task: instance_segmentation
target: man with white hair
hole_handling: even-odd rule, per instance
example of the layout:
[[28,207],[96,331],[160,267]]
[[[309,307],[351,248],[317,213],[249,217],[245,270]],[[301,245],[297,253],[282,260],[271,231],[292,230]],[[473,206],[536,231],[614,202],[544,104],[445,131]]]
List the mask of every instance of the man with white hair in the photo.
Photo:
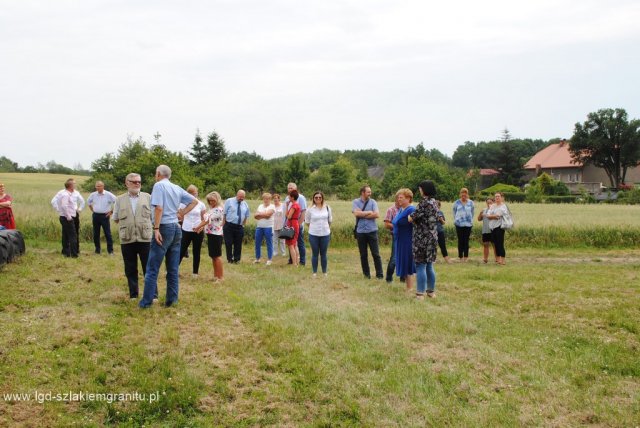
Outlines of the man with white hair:
[[186,204],[182,214],[190,212],[197,204],[198,200],[180,187],[170,182],[171,170],[167,165],[159,165],[156,170],[155,178],[156,182],[153,187],[151,198],[154,219],[153,226],[154,236],[151,242],[150,250],[145,277],[145,282],[143,296],[139,303],[139,308],[147,308],[152,306],[154,295],[157,291],[157,283],[159,270],[163,260],[166,259],[167,278],[167,286],[165,306],[170,307],[178,301],[179,285],[179,267],[182,230],[178,220],[178,212],[180,203]]
[[248,205],[245,201],[245,190],[238,190],[236,197],[232,197],[227,199],[224,204],[224,219],[223,232],[227,261],[236,264],[240,262],[242,249],[242,245],[244,234],[244,227],[250,214],[250,210]]
[[107,245],[107,251],[109,255],[113,255],[113,244],[110,226],[110,218],[113,213],[113,205],[116,201],[115,195],[105,189],[104,183],[98,180],[95,184],[95,192],[91,193],[87,201],[87,205],[92,212],[93,236],[96,254],[101,254],[100,231],[101,227],[104,232]]
[[[138,265],[138,257],[141,264],[144,278],[150,249],[150,243],[153,233],[153,228],[151,206],[151,195],[141,191],[141,176],[137,173],[131,173],[126,176],[125,183],[127,192],[117,197],[115,203],[112,217],[118,227],[122,256],[129,289],[129,298],[139,298]],[[154,298],[157,298],[157,286],[154,293]]]

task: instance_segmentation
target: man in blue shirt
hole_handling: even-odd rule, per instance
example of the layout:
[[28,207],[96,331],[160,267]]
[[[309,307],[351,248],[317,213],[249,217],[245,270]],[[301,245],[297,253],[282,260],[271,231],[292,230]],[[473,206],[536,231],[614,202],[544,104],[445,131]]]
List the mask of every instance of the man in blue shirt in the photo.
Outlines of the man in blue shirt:
[[224,204],[224,217],[223,234],[227,259],[228,263],[240,263],[242,248],[242,243],[244,235],[244,227],[249,216],[250,212],[248,205],[245,201],[245,190],[238,190],[236,197],[228,198]]
[[369,247],[373,258],[377,279],[383,279],[383,271],[381,259],[379,252],[378,235],[378,227],[376,220],[379,216],[379,210],[376,201],[371,198],[371,188],[368,186],[363,186],[360,190],[360,198],[353,200],[352,207],[352,212],[356,218],[357,225],[356,229],[357,239],[361,262],[362,270],[365,277],[371,278],[367,247]]
[[152,305],[154,295],[157,291],[157,282],[159,269],[162,262],[166,257],[167,281],[167,286],[165,306],[170,307],[178,301],[179,277],[178,273],[180,257],[180,248],[182,232],[179,224],[177,215],[180,203],[185,203],[184,214],[190,212],[198,203],[197,199],[178,186],[170,182],[171,170],[167,165],[161,165],[157,167],[155,176],[156,182],[153,187],[151,198],[151,204],[153,208],[154,220],[153,224],[154,236],[152,240],[146,270],[143,298],[139,303],[140,308],[146,308]]
[[96,191],[91,193],[87,201],[87,205],[92,212],[93,236],[96,255],[101,253],[100,232],[101,227],[104,231],[107,245],[107,251],[109,255],[113,255],[113,243],[110,226],[110,218],[113,213],[113,206],[116,201],[115,195],[105,189],[104,183],[98,180],[95,184]]

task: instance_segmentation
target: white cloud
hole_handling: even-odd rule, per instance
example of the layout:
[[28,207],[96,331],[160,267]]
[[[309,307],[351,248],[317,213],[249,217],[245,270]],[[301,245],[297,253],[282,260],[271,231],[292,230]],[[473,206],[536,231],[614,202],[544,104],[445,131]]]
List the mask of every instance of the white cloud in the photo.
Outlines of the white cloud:
[[632,117],[640,116],[639,91],[635,81],[640,65],[634,53],[640,38],[640,4],[632,1],[559,1],[517,2],[499,1],[434,3],[415,1],[216,1],[158,2],[136,1],[25,1],[0,4],[0,96],[0,153],[24,165],[53,160],[71,165],[79,161],[85,166],[107,151],[115,151],[130,132],[150,140],[156,131],[163,133],[163,142],[175,150],[187,150],[197,126],[205,133],[215,128],[226,140],[231,150],[253,150],[268,157],[325,147],[338,148],[374,147],[386,150],[424,142],[450,154],[464,141],[497,138],[502,127],[509,126],[514,136],[538,138],[569,136],[574,123],[601,107],[624,107]]

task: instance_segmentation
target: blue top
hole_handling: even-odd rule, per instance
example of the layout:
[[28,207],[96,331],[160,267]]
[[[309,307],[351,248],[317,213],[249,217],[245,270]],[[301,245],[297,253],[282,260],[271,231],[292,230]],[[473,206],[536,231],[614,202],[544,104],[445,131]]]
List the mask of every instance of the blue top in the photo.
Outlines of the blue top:
[[90,194],[87,203],[92,209],[94,213],[98,213],[105,214],[113,210],[113,205],[116,201],[115,195],[108,191],[104,190],[102,194],[96,191]]
[[[366,233],[375,232],[379,229],[376,220],[377,219],[356,218],[358,222],[357,233]],[[356,198],[358,199],[353,200],[352,207],[352,213],[357,209],[365,211],[378,211],[378,207],[376,201],[373,199],[369,199],[366,205],[366,209],[363,210],[365,203],[361,198]]]
[[438,220],[437,222],[436,225],[437,232],[440,233],[445,231],[444,226],[444,224],[439,221],[440,217],[441,218],[445,219],[443,212],[440,210],[438,210],[436,216]]
[[[250,210],[248,205],[245,201],[239,202],[236,197],[231,197],[226,200],[224,204],[224,213],[225,221],[231,223],[238,225],[242,225],[244,221],[248,218],[250,214]],[[240,207],[240,216],[238,216],[238,207]]]
[[160,207],[163,209],[160,224],[167,224],[178,223],[178,217],[177,215],[180,203],[187,205],[191,203],[195,198],[190,194],[180,187],[170,182],[167,178],[163,178],[163,179],[155,183],[152,190],[151,199],[151,205]]
[[472,200],[467,200],[467,203],[465,204],[459,199],[454,202],[453,207],[454,225],[461,227],[473,227],[474,211],[474,204]]

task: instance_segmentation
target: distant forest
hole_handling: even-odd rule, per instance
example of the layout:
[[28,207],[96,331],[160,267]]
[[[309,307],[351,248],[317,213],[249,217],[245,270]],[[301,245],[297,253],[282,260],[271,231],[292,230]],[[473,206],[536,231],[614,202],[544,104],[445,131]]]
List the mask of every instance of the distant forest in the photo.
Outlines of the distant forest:
[[152,143],[130,137],[120,147],[116,153],[106,153],[92,163],[90,172],[79,166],[70,169],[51,160],[45,165],[21,167],[4,156],[0,157],[0,172],[42,172],[68,174],[91,175],[84,190],[93,190],[94,180],[103,180],[108,189],[122,190],[125,176],[134,171],[142,174],[144,191],[151,191],[156,165],[167,164],[173,169],[172,181],[184,186],[194,184],[201,189],[201,194],[216,189],[224,197],[229,197],[242,188],[255,198],[264,191],[285,191],[288,182],[296,182],[304,194],[320,189],[332,198],[351,199],[357,196],[359,188],[364,184],[370,185],[376,197],[389,199],[402,187],[416,188],[419,181],[430,178],[436,182],[441,200],[452,200],[456,198],[461,187],[477,188],[480,169],[492,168],[500,172],[494,182],[521,186],[522,167],[536,152],[559,140],[513,139],[506,128],[498,140],[483,142],[466,142],[458,147],[450,158],[435,148],[429,149],[422,143],[404,150],[380,151],[375,149],[345,150],[320,149],[309,153],[297,153],[268,160],[253,152],[228,152],[223,138],[215,131],[203,136],[198,130],[188,153],[172,152],[162,144],[160,133],[156,134]]

